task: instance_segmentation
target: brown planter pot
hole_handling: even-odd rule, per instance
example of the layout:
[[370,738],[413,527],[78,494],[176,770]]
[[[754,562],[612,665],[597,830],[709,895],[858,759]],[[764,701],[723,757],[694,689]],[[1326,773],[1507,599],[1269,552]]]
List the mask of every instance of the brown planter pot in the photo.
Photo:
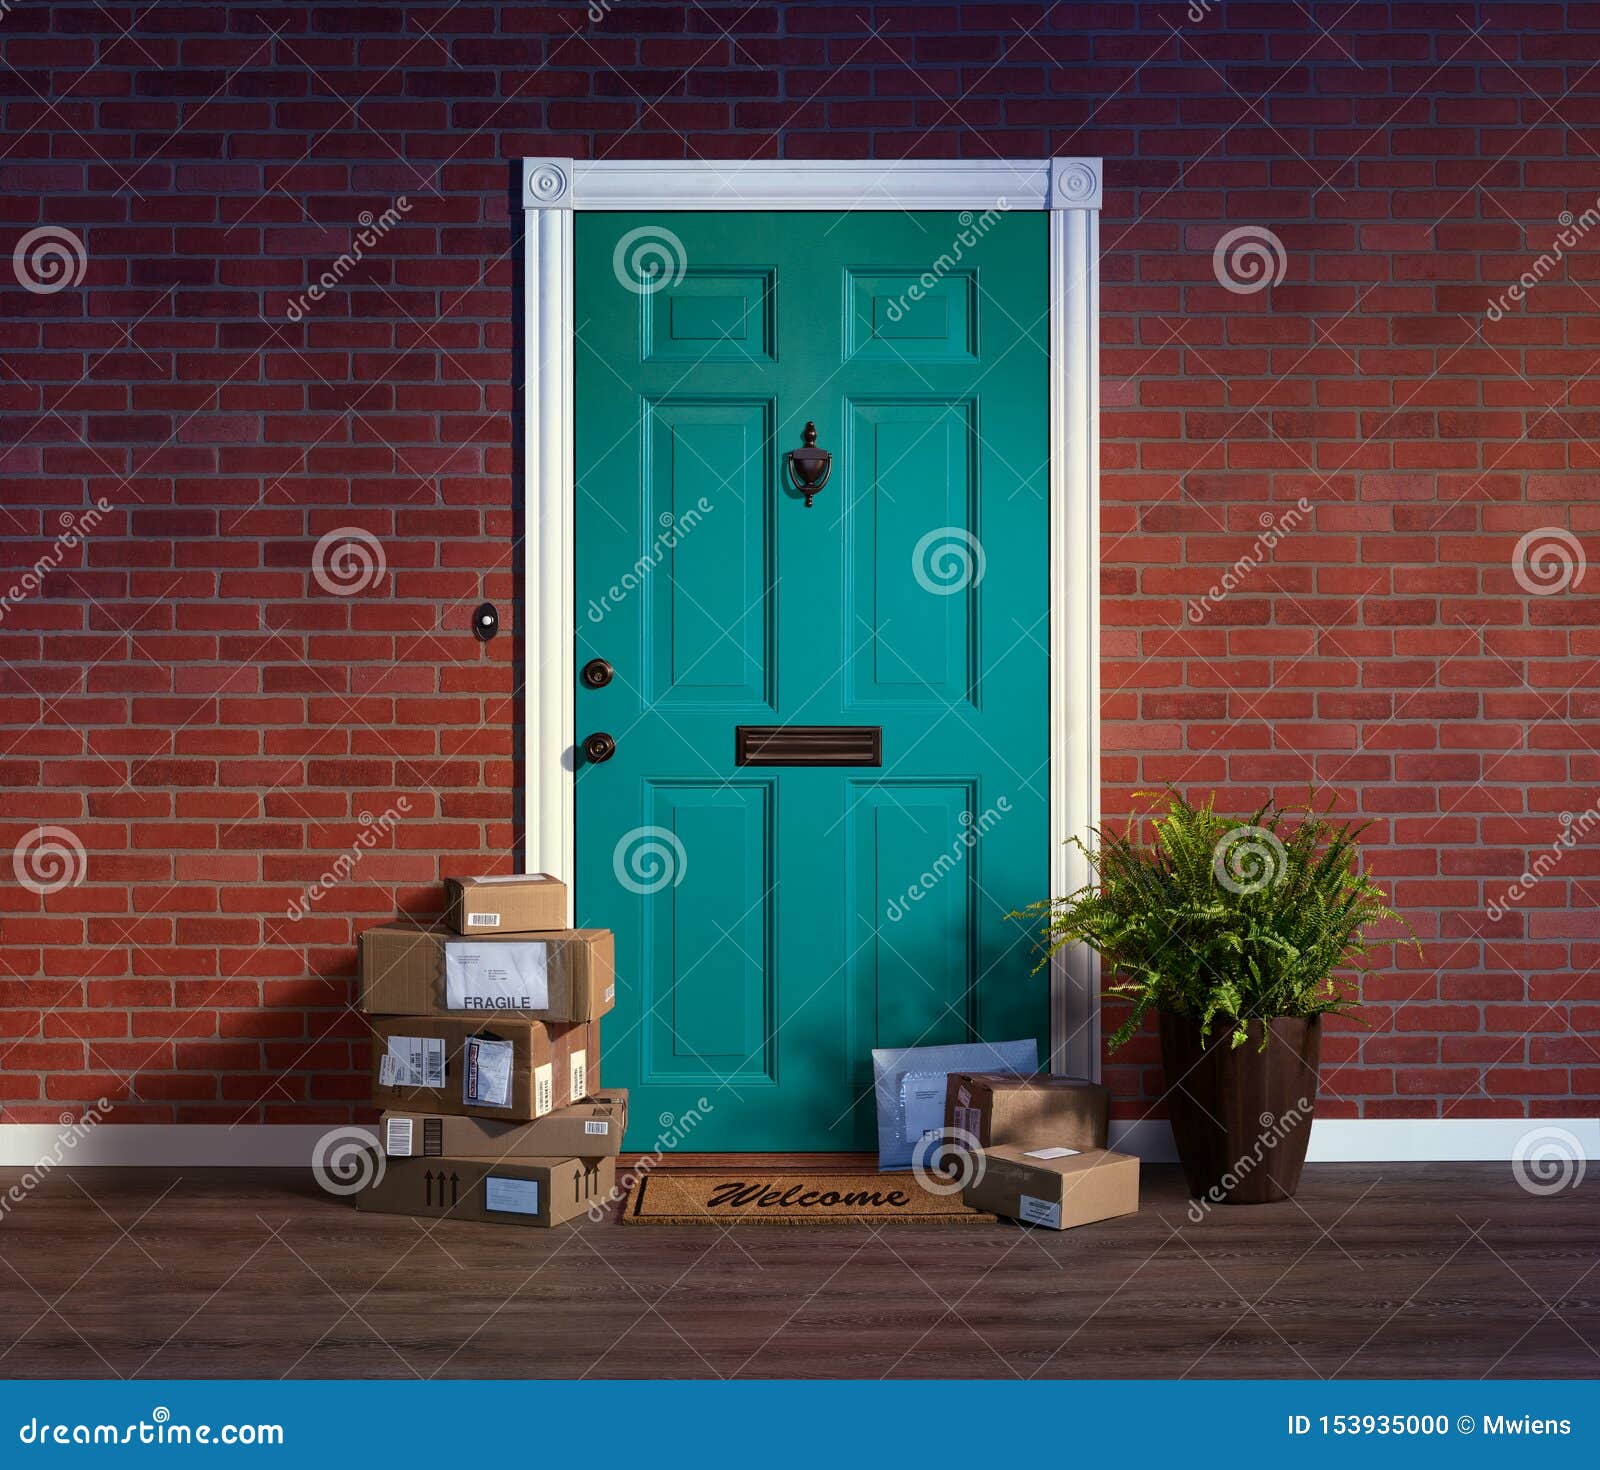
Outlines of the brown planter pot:
[[1318,1086],[1320,1019],[1277,1018],[1265,1023],[1271,1033],[1265,1051],[1259,1050],[1263,1022],[1250,1022],[1247,1042],[1233,1048],[1225,1020],[1214,1024],[1208,1041],[1202,1046],[1199,1021],[1163,1012],[1160,1017],[1161,1051],[1168,1089],[1167,1101],[1175,1140],[1190,1192],[1195,1198],[1230,1204],[1266,1203],[1291,1197],[1297,1189],[1305,1159]]

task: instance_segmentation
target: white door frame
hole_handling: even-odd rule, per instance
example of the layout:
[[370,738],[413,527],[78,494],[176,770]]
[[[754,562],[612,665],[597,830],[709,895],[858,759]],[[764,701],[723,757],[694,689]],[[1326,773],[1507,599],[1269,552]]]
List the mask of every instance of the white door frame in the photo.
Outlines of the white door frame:
[[[573,217],[576,210],[1045,210],[1049,215],[1050,487],[1050,882],[1053,895],[1068,893],[1088,881],[1088,865],[1067,838],[1086,839],[1099,818],[1099,668],[1098,235],[1101,159],[906,161],[600,161],[523,159],[524,261],[525,576],[522,628],[526,665],[525,866],[571,878],[575,871],[573,320]],[[1057,1072],[1098,1078],[1100,1071],[1099,967],[1093,952],[1079,946],[1059,956],[1050,973],[1052,1067]]]

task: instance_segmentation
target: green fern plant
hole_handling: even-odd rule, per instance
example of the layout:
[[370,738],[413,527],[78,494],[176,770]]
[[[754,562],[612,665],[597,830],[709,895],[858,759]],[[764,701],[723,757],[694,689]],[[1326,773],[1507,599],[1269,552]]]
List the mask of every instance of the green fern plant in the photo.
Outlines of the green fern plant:
[[1165,813],[1153,819],[1154,845],[1141,840],[1136,822],[1126,834],[1094,829],[1095,849],[1073,839],[1091,862],[1092,881],[1071,895],[1033,905],[1017,917],[1045,917],[1043,933],[1049,956],[1068,944],[1087,943],[1122,978],[1108,990],[1132,1001],[1132,1012],[1109,1043],[1118,1048],[1135,1033],[1151,1008],[1199,1020],[1203,1038],[1219,1023],[1230,1031],[1233,1046],[1245,1043],[1249,1021],[1347,1011],[1357,1005],[1355,975],[1367,969],[1368,929],[1388,921],[1410,930],[1381,887],[1357,869],[1360,826],[1333,820],[1309,798],[1304,809],[1285,810],[1269,802],[1245,820],[1216,814],[1214,795],[1197,807],[1176,792],[1167,793]]

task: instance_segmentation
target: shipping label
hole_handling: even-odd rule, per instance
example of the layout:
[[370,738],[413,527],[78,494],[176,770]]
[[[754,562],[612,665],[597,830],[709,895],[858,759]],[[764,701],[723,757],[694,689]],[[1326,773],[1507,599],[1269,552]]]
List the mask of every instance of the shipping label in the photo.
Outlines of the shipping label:
[[509,1107],[511,1102],[511,1079],[515,1044],[509,1041],[479,1037],[467,1041],[463,1079],[463,1100],[465,1105],[485,1107]]
[[1059,1202],[1049,1202],[1042,1199],[1024,1194],[1020,1200],[1018,1218],[1025,1222],[1057,1229],[1061,1229],[1061,1206]]
[[909,1072],[903,1076],[900,1097],[906,1142],[914,1145],[931,1134],[936,1135],[942,1132],[944,1123],[944,1105],[947,1086],[947,1073]]
[[485,1206],[487,1210],[536,1216],[539,1212],[539,1183],[535,1180],[528,1180],[488,1175],[485,1180]]
[[445,1079],[444,1041],[439,1038],[407,1037],[388,1037],[386,1050],[379,1063],[379,1084],[386,1087],[443,1088]]
[[546,1010],[549,1005],[548,970],[548,944],[543,941],[477,944],[469,940],[448,940],[445,945],[445,1007],[452,1011]]

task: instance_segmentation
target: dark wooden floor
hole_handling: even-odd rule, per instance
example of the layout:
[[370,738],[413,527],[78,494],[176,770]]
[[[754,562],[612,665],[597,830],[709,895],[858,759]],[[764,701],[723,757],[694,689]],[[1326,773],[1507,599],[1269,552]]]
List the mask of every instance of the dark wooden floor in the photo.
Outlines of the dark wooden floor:
[[[1524,1193],[1506,1165],[1311,1166],[1297,1203],[1213,1212],[1195,1224],[1175,1169],[1147,1168],[1138,1216],[1061,1234],[1006,1225],[987,1227],[640,1227],[585,1223],[551,1232],[468,1224],[429,1229],[407,1218],[359,1214],[302,1175],[274,1171],[58,1170],[0,1221],[0,1377],[814,1377],[1533,1377],[1594,1376],[1600,1368],[1600,1177],[1547,1198]],[[0,1190],[22,1176],[0,1170]]]

